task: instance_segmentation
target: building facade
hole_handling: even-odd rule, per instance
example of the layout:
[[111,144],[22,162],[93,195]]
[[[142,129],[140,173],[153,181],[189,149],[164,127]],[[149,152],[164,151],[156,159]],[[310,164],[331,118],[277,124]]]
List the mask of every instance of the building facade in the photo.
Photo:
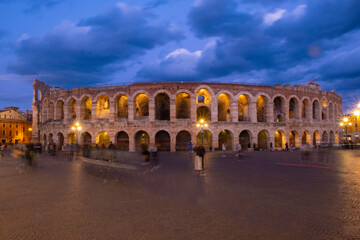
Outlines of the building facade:
[[[303,144],[339,143],[340,128],[337,123],[342,114],[342,98],[334,92],[322,91],[319,85],[311,82],[307,85],[283,86],[279,84],[271,86],[212,83],[171,83],[138,83],[130,85],[116,86],[74,88],[70,90],[49,86],[35,78],[33,84],[33,141],[45,144],[49,141],[55,141],[59,147],[70,143],[107,145],[111,141],[120,149],[134,151],[143,143],[156,144],[162,150],[174,151],[186,150],[190,139],[194,144],[203,142],[206,147],[216,149],[225,144],[228,149],[235,149],[236,144],[240,143],[244,149],[251,148],[269,149],[270,147],[279,149],[292,146],[299,147]],[[208,127],[198,128],[197,124],[202,118]]]
[[0,143],[28,143],[32,141],[32,122],[30,117],[23,113],[19,112],[19,108],[15,107],[8,107],[0,111]]

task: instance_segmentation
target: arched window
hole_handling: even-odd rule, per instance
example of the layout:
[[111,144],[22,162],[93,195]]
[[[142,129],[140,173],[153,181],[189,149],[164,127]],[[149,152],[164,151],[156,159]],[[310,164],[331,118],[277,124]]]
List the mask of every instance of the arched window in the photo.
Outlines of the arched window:
[[267,122],[267,116],[266,112],[267,108],[267,100],[265,96],[259,96],[257,99],[256,103],[257,117],[257,122]]
[[246,95],[240,95],[238,99],[238,121],[250,121],[249,114],[249,97]]
[[155,100],[155,119],[158,120],[170,120],[170,99],[168,95],[164,93],[160,93],[156,95]]
[[218,98],[218,121],[224,121],[229,122],[231,121],[230,108],[230,99],[228,95],[226,94],[220,94]]
[[190,112],[191,106],[190,95],[186,93],[182,92],[184,93],[179,93],[176,97],[176,118],[179,119],[189,119],[190,117]]
[[149,116],[149,99],[147,95],[145,94],[139,94],[136,96],[135,103],[135,117],[142,117]]

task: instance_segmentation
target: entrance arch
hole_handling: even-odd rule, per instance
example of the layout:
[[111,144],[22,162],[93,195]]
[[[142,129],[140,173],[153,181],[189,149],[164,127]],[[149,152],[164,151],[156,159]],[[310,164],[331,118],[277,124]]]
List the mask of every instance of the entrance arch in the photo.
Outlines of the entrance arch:
[[110,143],[110,138],[108,133],[104,131],[105,132],[101,132],[97,135],[96,140],[96,145],[97,143],[99,147],[102,147],[104,145],[106,148]]
[[155,136],[155,143],[158,149],[158,151],[170,151],[170,142],[171,142],[169,133],[163,130],[162,130],[158,132],[157,132]]
[[316,130],[313,134],[313,145],[316,146],[320,144],[321,140],[320,134],[319,131]]
[[[208,130],[203,130],[203,144],[205,148],[210,149],[208,148],[212,147],[212,135],[210,131]],[[197,144],[201,144],[202,142],[201,131],[197,134],[196,143]]]
[[300,147],[299,138],[299,133],[298,135],[297,131],[291,131],[290,134],[290,138],[289,136],[290,142],[290,146],[288,147]]
[[92,141],[91,142],[92,138],[92,137],[90,133],[86,132],[82,134],[82,144],[85,145],[91,145]]
[[322,135],[322,142],[327,143],[329,142],[328,134],[325,130]]
[[116,142],[118,150],[127,151],[129,151],[129,137],[127,133],[123,131],[122,131],[118,133],[116,138]]
[[269,137],[269,133],[265,130],[263,130],[258,133],[258,148],[262,149],[263,150],[267,150],[268,148]]
[[68,143],[71,144],[77,144],[77,137],[76,133],[72,132],[68,134]]
[[248,150],[248,148],[251,148],[251,140],[250,142],[251,137],[249,131],[245,130],[244,130],[240,133],[239,138],[239,142],[241,146],[241,149],[244,151]]
[[135,149],[138,151],[142,150],[142,145],[149,145],[149,136],[147,132],[143,131],[138,131],[135,135]]
[[275,132],[275,137],[274,142],[275,140],[274,148],[277,149],[284,149],[286,146],[286,137],[283,131],[281,130],[279,130]]
[[335,135],[333,131],[330,131],[330,142],[331,144],[335,144]]
[[222,130],[219,134],[218,142],[220,150],[221,148],[222,150],[222,144],[224,144],[226,148],[226,150],[231,150],[233,149],[232,145],[232,133],[228,130]]
[[57,135],[57,143],[56,143],[59,151],[60,149],[60,152],[63,148],[64,144],[64,138],[63,134],[59,132]]
[[191,136],[189,132],[184,130],[178,133],[176,137],[176,151],[187,151],[188,149],[188,145],[191,139]]

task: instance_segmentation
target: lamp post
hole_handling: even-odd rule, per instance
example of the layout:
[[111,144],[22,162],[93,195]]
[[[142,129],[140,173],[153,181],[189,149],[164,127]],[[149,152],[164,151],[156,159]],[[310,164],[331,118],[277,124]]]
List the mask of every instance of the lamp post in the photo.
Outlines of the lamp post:
[[349,126],[351,126],[351,122],[349,122],[349,120],[346,116],[341,123],[340,121],[340,126],[344,128],[345,132],[345,138],[346,136],[345,141],[346,145],[348,142],[348,137],[347,135],[348,131],[347,131]]
[[76,144],[78,144],[78,133],[81,133],[79,132],[83,129],[82,128],[79,122],[76,122],[75,125],[74,125],[70,128],[75,132],[76,136]]
[[197,128],[201,128],[201,144],[203,144],[204,131],[204,127],[208,127],[208,125],[209,124],[205,123],[204,119],[200,119],[199,123],[196,124]]

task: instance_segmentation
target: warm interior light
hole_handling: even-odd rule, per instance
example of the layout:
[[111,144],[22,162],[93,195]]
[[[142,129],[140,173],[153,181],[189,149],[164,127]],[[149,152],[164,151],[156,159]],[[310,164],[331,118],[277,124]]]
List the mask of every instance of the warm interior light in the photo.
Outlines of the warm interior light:
[[32,128],[27,129],[30,131],[32,131]]

